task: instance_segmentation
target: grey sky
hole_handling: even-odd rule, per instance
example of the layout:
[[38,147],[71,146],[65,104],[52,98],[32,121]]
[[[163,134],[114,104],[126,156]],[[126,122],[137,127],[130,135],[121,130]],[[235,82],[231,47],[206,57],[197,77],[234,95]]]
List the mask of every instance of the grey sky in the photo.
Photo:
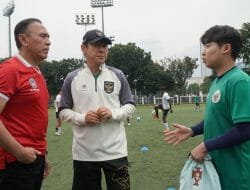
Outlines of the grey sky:
[[[180,57],[187,56],[199,58],[199,38],[208,28],[216,24],[223,25],[227,24],[239,29],[244,22],[250,22],[250,0],[156,0],[152,1],[148,0],[113,0],[115,6],[104,8],[104,15],[105,33],[109,36],[115,36],[115,43],[120,43],[125,44],[129,42],[134,42],[146,51],[151,52],[153,60],[159,60],[165,57]],[[24,18],[35,17],[41,19],[51,35],[51,41],[52,43],[48,59],[51,60],[59,60],[63,58],[81,58],[80,46],[82,37],[85,31],[85,26],[75,25],[75,13],[94,13],[96,17],[96,25],[87,27],[87,29],[101,28],[101,8],[91,8],[90,4],[90,0],[73,0],[69,1],[53,0],[14,0],[16,7],[12,17],[12,51],[14,55],[17,51],[13,36],[13,29],[17,22]],[[8,21],[7,17],[2,16],[2,11],[10,0],[0,0],[0,23],[1,27],[0,32],[0,57],[8,57]]]

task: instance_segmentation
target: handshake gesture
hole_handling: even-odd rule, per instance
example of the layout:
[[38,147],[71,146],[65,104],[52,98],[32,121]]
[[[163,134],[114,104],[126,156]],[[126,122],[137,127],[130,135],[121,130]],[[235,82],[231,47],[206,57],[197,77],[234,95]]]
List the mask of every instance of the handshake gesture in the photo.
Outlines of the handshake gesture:
[[87,125],[93,125],[100,124],[100,123],[110,119],[112,116],[112,112],[106,107],[101,107],[97,110],[96,111],[92,111],[92,110],[87,112],[85,116],[85,121]]

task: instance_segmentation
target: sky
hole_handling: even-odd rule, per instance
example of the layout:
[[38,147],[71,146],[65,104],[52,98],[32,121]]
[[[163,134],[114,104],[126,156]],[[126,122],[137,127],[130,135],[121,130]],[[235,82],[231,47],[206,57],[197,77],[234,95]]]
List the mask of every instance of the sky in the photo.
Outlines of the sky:
[[[246,22],[250,22],[250,0],[156,0],[152,1],[148,0],[113,0],[113,7],[104,7],[104,31],[107,36],[114,36],[114,44],[125,44],[132,42],[147,52],[151,52],[153,61],[158,61],[166,57],[175,58],[182,58],[186,56],[200,59],[200,45],[199,40],[201,35],[210,27],[216,25],[230,25],[238,29]],[[16,54],[17,50],[14,40],[13,31],[16,24],[21,20],[26,18],[33,17],[41,19],[50,34],[51,45],[48,60],[60,60],[64,58],[82,58],[80,47],[85,30],[96,29],[102,29],[102,19],[101,8],[92,8],[90,5],[91,0],[73,0],[69,1],[65,0],[14,0],[15,6],[14,12],[11,17],[11,24],[12,54]],[[3,16],[3,10],[10,0],[0,0],[0,58],[8,57],[8,18]],[[81,14],[88,13],[95,14],[96,24],[87,26],[79,25],[75,23],[76,14]],[[194,73],[199,76],[200,65]]]

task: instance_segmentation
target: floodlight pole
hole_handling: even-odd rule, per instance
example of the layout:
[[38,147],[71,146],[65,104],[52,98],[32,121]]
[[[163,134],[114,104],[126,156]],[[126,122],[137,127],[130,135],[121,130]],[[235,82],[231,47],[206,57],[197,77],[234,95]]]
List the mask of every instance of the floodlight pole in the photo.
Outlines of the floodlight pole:
[[85,13],[81,14],[76,14],[76,18],[75,21],[77,25],[82,25],[86,26],[84,27],[85,29],[85,34],[87,31],[87,25],[94,25],[95,23],[95,15],[91,13]]
[[96,8],[101,7],[102,17],[102,30],[104,34],[104,9],[103,11],[104,7],[114,6],[113,5],[113,0],[91,0],[91,6],[92,8]]
[[137,87],[137,81],[139,80],[135,79],[133,80],[134,86],[134,99],[136,104],[137,91],[136,89]]
[[4,9],[3,12],[3,16],[9,17],[8,18],[8,26],[9,42],[9,57],[13,56],[12,55],[11,40],[11,15],[14,11],[15,5],[14,6],[14,1],[12,1],[14,0],[10,1]]
[[102,13],[102,30],[104,34],[104,14],[103,7],[101,7]]
[[11,18],[9,14],[8,18],[8,22],[9,30],[8,28],[9,32],[8,30],[9,34],[9,57],[13,56],[12,55],[11,41]]
[[203,65],[202,60],[202,43],[203,42],[199,41],[200,47],[200,62],[201,76],[201,81],[203,78],[203,76],[202,63]]

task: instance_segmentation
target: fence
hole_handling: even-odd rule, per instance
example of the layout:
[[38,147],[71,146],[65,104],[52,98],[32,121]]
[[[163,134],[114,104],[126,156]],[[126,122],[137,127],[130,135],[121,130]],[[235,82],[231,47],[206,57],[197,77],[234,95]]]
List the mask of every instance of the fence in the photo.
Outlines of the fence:
[[[153,104],[156,105],[162,103],[162,97],[154,96],[136,96],[135,101],[136,104],[141,105]],[[194,100],[195,96],[194,95],[184,96],[180,96],[176,95],[172,97],[170,97],[173,105],[176,104],[194,104]],[[203,96],[199,96],[200,102],[201,103],[205,103],[206,101],[207,95],[201,95]],[[50,107],[54,107],[54,100],[52,97],[50,101],[49,100],[49,105]]]
[[[137,96],[135,99],[135,103],[138,104],[143,104],[141,105],[148,104],[154,104],[154,105],[162,103],[162,97],[150,96],[140,96],[142,97]],[[191,104],[195,103],[195,96],[193,95],[185,96],[181,96],[175,95],[174,97],[170,97],[171,99],[172,104],[183,104],[181,103]],[[207,98],[207,95],[203,95],[199,96],[200,103],[205,103]]]

